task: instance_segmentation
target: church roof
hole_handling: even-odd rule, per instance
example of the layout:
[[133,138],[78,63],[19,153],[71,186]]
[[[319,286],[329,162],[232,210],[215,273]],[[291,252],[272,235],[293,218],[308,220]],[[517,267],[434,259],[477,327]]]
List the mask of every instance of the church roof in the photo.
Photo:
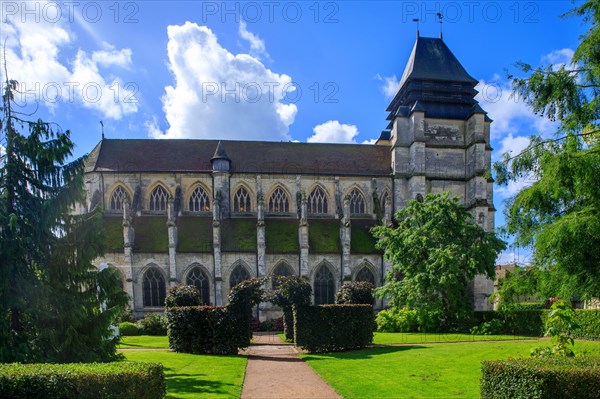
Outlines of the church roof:
[[405,82],[411,79],[471,83],[475,85],[479,82],[470,76],[442,39],[434,38],[418,37],[415,43],[401,79],[400,86],[403,86]]
[[[361,176],[389,176],[391,172],[391,149],[387,146],[352,144],[301,143],[285,142],[252,141],[222,141],[221,147],[227,149],[226,157],[231,161],[231,173],[293,174],[352,175]],[[107,171],[128,173],[155,172],[212,172],[211,161],[219,144],[219,140],[188,140],[178,139],[164,140],[142,139],[103,139],[88,156],[86,172],[99,171]]]

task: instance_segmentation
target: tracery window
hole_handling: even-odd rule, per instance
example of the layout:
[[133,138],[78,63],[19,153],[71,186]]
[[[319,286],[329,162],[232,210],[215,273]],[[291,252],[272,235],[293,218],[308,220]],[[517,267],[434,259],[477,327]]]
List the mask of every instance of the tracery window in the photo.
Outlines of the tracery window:
[[289,201],[288,197],[285,192],[281,187],[278,187],[271,196],[269,200],[269,212],[275,212],[284,213],[289,212]]
[[[282,277],[293,276],[294,274],[293,270],[292,269],[288,264],[284,262],[280,262],[274,269],[272,274],[273,276]],[[275,278],[273,281],[272,285],[273,289],[277,288],[279,284],[277,279]]]
[[210,211],[210,201],[208,196],[205,190],[201,187],[197,187],[192,193],[189,200],[189,210],[193,212],[201,212]]
[[232,288],[243,281],[250,279],[251,277],[249,273],[246,268],[241,265],[239,265],[235,267],[230,276],[230,288]]
[[154,211],[167,211],[168,193],[165,188],[159,185],[152,192],[150,197],[149,210]]
[[111,197],[110,204],[110,209],[114,211],[119,211],[123,210],[123,204],[126,199],[130,203],[130,197],[127,191],[123,187],[119,185],[113,192]]
[[251,211],[250,195],[244,187],[240,187],[234,195],[233,202],[233,208],[234,212],[247,212]]
[[330,304],[334,303],[334,293],[335,289],[334,278],[329,268],[323,265],[318,271],[315,276],[314,285],[315,305],[326,304]]
[[326,214],[328,211],[328,202],[327,197],[324,191],[321,187],[316,187],[309,196],[307,206],[307,210],[309,214]]
[[143,280],[143,302],[144,306],[159,307],[163,307],[165,304],[165,297],[166,293],[164,277],[158,269],[154,267],[152,267],[145,272]]
[[350,214],[366,214],[365,199],[362,193],[358,189],[354,188],[349,195],[350,201]]
[[188,274],[185,284],[194,286],[200,291],[203,305],[210,305],[210,299],[209,280],[207,276],[204,272],[200,267],[194,267]]
[[365,266],[361,269],[359,271],[356,276],[355,281],[365,281],[375,285],[375,278],[372,272],[369,268]]

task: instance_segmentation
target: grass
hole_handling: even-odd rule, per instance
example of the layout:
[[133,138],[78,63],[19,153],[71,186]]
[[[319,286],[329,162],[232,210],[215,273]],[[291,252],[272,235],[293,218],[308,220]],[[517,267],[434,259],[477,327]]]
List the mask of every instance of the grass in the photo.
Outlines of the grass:
[[142,335],[140,336],[125,336],[121,337],[121,341],[119,347],[120,349],[131,348],[163,348],[167,349],[169,347],[168,342],[167,336],[156,336]]
[[239,398],[241,393],[247,359],[241,356],[218,356],[185,354],[159,350],[122,351],[128,361],[155,362],[163,364],[165,373],[167,388],[167,398],[179,399],[192,398]]
[[[345,398],[404,398],[408,399],[433,398],[479,398],[480,369],[482,360],[503,359],[510,357],[528,357],[530,349],[540,346],[540,342],[524,342],[506,341],[439,345],[418,344],[405,346],[386,346],[350,352],[322,354],[303,354],[302,357],[338,392]],[[576,342],[576,351],[588,350],[595,355],[600,355],[600,342]]]
[[508,335],[476,335],[453,333],[389,333],[375,332],[373,343],[379,345],[401,344],[434,343],[470,342],[488,341],[523,340],[537,340],[537,337],[532,337]]

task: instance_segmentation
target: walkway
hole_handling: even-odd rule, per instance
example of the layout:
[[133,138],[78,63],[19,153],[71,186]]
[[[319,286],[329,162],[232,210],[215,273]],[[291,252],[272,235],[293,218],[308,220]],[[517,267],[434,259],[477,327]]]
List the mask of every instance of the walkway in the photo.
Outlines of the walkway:
[[334,390],[303,361],[299,357],[293,345],[282,343],[277,335],[269,334],[255,334],[253,343],[246,352],[248,360],[241,398],[246,399],[295,399],[314,398],[325,399],[342,398]]

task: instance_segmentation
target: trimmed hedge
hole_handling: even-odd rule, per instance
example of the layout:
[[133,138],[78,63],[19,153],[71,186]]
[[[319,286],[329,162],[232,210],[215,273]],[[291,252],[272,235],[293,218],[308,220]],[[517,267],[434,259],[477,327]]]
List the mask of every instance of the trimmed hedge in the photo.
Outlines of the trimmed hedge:
[[372,343],[375,323],[373,305],[354,304],[351,305],[294,306],[294,336],[296,345],[310,352],[322,352],[339,351],[363,348]]
[[168,336],[169,346],[173,351],[178,352],[197,354],[237,354],[239,348],[247,347],[250,342],[247,331],[249,326],[245,317],[236,317],[235,313],[224,307],[204,306],[195,307],[180,307],[170,308],[167,313],[169,332]]
[[77,363],[65,364],[0,364],[0,398],[48,398],[59,399],[82,398],[93,399],[97,398],[142,399],[154,399],[163,398],[166,393],[166,385],[162,365],[157,363],[123,362],[114,362],[110,363],[97,363],[81,364]]
[[516,398],[525,399],[558,399],[570,398],[587,399],[600,399],[600,358],[594,357],[579,357],[575,358],[557,357],[550,358],[532,358],[482,362],[481,398],[486,399]]
[[[545,323],[549,310],[542,309],[540,310],[515,310],[493,311],[481,311],[475,312],[474,317],[473,326],[478,326],[485,322],[489,322],[495,319],[499,320],[504,324],[504,329],[503,333],[508,334],[534,336],[543,336],[545,332]],[[581,328],[575,332],[575,338],[592,339],[600,339],[600,310],[587,310],[577,309],[575,312],[575,321]]]

